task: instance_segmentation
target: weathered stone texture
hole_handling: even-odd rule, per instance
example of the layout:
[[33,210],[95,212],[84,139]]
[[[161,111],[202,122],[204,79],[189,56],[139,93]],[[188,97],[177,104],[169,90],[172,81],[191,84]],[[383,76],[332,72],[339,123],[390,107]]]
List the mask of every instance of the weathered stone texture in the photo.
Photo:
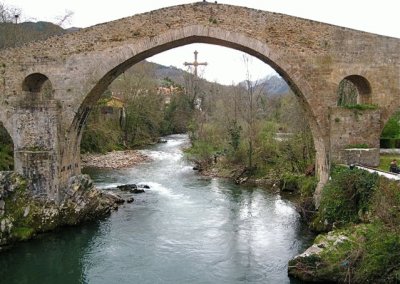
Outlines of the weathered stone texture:
[[[79,149],[81,131],[90,108],[113,80],[132,65],[150,56],[175,47],[196,42],[210,43],[229,47],[246,52],[271,65],[289,84],[297,95],[308,116],[317,152],[317,171],[322,182],[328,179],[330,146],[329,107],[335,107],[337,100],[336,94],[340,80],[350,75],[358,75],[367,79],[371,87],[371,102],[379,106],[382,122],[386,121],[391,114],[400,107],[400,40],[339,27],[280,14],[227,5],[200,3],[171,7],[98,25],[73,33],[51,38],[43,42],[35,42],[18,49],[9,49],[0,51],[0,119],[11,134],[12,138],[27,149],[41,145],[38,136],[54,141],[44,143],[56,163],[54,176],[51,170],[42,174],[62,188],[66,186],[69,178],[80,173]],[[23,116],[20,105],[21,99],[27,94],[22,89],[22,83],[27,76],[34,73],[41,73],[50,80],[53,90],[52,98],[58,107],[44,123],[45,111]],[[26,119],[26,125],[33,125],[34,129],[21,129],[14,131]],[[24,166],[21,159],[19,168],[20,173]]]
[[[352,163],[362,164],[368,166],[375,166],[379,165],[379,140],[381,132],[381,114],[380,110],[366,110],[350,109],[342,107],[330,108],[330,145],[331,161],[335,163],[343,163],[347,164]],[[365,143],[364,147],[370,148],[367,152],[364,148],[362,151],[347,151],[346,149],[355,147],[355,145],[359,145]]]
[[356,165],[361,165],[369,167],[375,167],[379,166],[380,160],[380,153],[379,148],[371,148],[363,149],[354,148],[350,149],[343,149],[339,151],[338,160],[337,162],[342,163],[349,165],[353,164]]
[[117,207],[119,203],[124,202],[119,196],[95,188],[89,177],[85,175],[78,175],[71,178],[68,182],[63,199],[58,202],[51,201],[47,198],[38,196],[31,190],[30,190],[25,178],[14,172],[0,172],[0,252],[3,247],[18,241],[29,239],[38,234],[44,232],[66,225],[75,225],[84,221],[95,220],[108,214]]

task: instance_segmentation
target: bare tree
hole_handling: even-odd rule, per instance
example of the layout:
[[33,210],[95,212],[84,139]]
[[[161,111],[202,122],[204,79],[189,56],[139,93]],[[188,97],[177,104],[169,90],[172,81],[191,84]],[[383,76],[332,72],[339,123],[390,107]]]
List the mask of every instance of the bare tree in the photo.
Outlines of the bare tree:
[[4,5],[6,4],[0,3],[0,23],[17,23],[18,19],[21,19],[22,12],[20,8],[9,6]]
[[257,134],[256,124],[257,110],[258,109],[256,104],[259,98],[262,94],[262,90],[261,86],[260,81],[257,80],[253,81],[249,68],[250,62],[250,57],[244,54],[243,59],[246,75],[245,85],[244,108],[242,113],[246,126],[246,132],[248,144],[248,166],[251,170],[255,164],[253,164],[254,146]]
[[65,10],[64,14],[60,16],[56,17],[57,25],[63,27],[66,25],[72,24],[71,23],[71,21],[74,14],[74,12],[70,10]]

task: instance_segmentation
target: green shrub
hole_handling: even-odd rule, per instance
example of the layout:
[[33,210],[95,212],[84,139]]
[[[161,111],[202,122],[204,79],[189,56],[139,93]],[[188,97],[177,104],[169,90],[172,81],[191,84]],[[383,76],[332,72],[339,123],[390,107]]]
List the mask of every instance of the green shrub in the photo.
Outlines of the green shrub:
[[396,113],[389,119],[387,123],[386,123],[381,135],[382,138],[394,138],[400,139],[400,111]]
[[359,143],[361,144],[351,144],[347,146],[346,145],[346,149],[352,149],[354,148],[359,149],[363,149],[370,148],[367,144],[363,143]]
[[368,224],[361,224],[332,232],[326,235],[321,235],[317,237],[314,243],[323,243],[323,251],[319,254],[318,265],[310,268],[316,271],[309,274],[315,275],[317,280],[324,279],[341,283],[398,283],[399,279],[400,263],[400,236],[394,232],[390,231],[380,221]]
[[13,170],[14,165],[13,150],[12,145],[6,144],[1,144],[0,147],[0,171],[6,171]]
[[13,142],[10,136],[7,131],[4,127],[0,121],[0,171],[6,171],[13,170],[14,166],[13,147]]
[[364,213],[366,213],[369,207],[371,198],[377,185],[378,175],[376,174],[371,174],[365,171],[356,169],[350,169],[342,167],[333,168],[331,179],[326,185],[323,190],[320,206],[316,217],[313,223],[313,229],[325,231],[330,229],[333,223],[340,224],[346,224],[350,222],[359,222]]
[[91,152],[100,153],[104,153],[116,150],[122,149],[121,141],[121,137],[122,133],[109,128],[104,127],[92,128],[88,127],[84,131],[81,143],[81,152],[84,153]]
[[212,162],[213,155],[217,152],[217,149],[215,148],[210,144],[206,142],[201,141],[197,141],[193,143],[192,147],[186,150],[185,152],[190,160],[194,160],[197,163],[203,168],[207,168]]
[[399,276],[400,268],[400,236],[398,233],[388,230],[386,226],[379,222],[375,222],[375,223],[368,225],[365,232],[360,240],[363,240],[362,253],[357,267],[354,271],[354,281],[357,283],[396,283],[400,280]]
[[282,191],[297,191],[299,188],[299,181],[300,177],[296,175],[291,173],[286,172],[281,176],[280,187]]
[[379,190],[375,191],[371,203],[370,210],[372,215],[392,230],[396,230],[400,232],[400,186],[398,182],[389,180],[385,178],[381,177],[379,180]]
[[299,185],[300,193],[302,198],[313,198],[313,195],[317,186],[318,182],[317,178],[314,176],[302,176],[299,181]]

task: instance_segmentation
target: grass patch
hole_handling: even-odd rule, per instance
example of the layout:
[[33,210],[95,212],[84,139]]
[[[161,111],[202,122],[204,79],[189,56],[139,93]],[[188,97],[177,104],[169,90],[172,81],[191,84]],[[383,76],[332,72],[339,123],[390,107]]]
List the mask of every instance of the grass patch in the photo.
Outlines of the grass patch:
[[347,146],[346,145],[346,149],[355,149],[353,148],[360,149],[365,149],[370,148],[367,144],[363,143],[359,144],[351,144]]
[[380,155],[380,163],[378,169],[385,171],[389,171],[390,163],[391,161],[395,159],[400,163],[400,155]]
[[21,240],[27,240],[31,238],[34,235],[35,231],[33,228],[25,227],[17,227],[13,228],[13,235],[14,235],[16,239]]

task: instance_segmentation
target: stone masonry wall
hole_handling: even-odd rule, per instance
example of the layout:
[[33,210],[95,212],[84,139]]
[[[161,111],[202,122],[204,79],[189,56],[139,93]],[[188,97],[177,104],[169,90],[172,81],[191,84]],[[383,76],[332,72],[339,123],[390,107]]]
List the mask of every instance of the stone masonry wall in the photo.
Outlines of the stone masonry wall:
[[55,101],[36,102],[32,101],[25,101],[20,103],[13,120],[14,130],[13,128],[14,146],[15,168],[17,172],[21,173],[31,181],[30,188],[35,195],[42,196],[47,196],[49,199],[59,201],[59,192],[58,175],[59,177],[58,129],[60,109]]
[[[364,110],[350,109],[342,107],[336,107],[334,108],[330,108],[330,143],[331,161],[335,163],[357,163],[372,166],[377,166],[377,160],[379,164],[379,150],[379,141],[381,130],[380,110]],[[365,144],[368,148],[375,149],[369,151],[345,150],[357,144]]]

